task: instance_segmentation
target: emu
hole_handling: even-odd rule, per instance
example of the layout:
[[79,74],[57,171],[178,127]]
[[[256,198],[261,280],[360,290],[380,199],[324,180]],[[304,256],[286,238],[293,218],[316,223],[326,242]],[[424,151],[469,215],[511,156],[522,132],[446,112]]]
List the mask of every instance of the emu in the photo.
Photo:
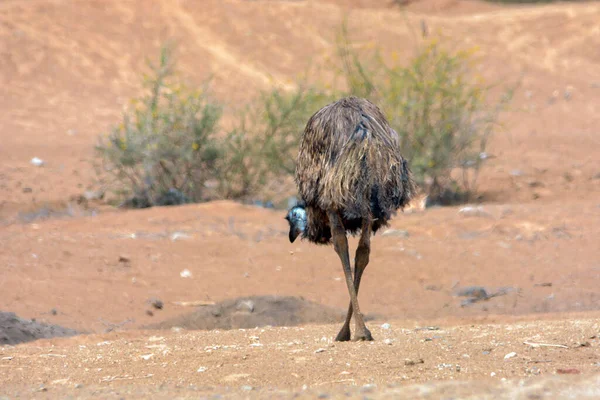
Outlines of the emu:
[[[362,275],[369,261],[371,235],[387,224],[397,210],[408,204],[415,190],[415,185],[407,162],[400,153],[398,134],[391,127],[378,107],[366,99],[348,96],[324,107],[311,116],[304,130],[297,158],[295,180],[301,201],[289,210],[286,217],[289,223],[289,240],[293,243],[299,235],[312,243],[326,245],[332,243],[341,261],[350,298],[346,319],[335,341],[349,341],[351,336],[350,322],[353,315],[355,323],[355,341],[374,339],[365,325],[357,297]],[[355,235],[361,231],[354,262],[354,274],[352,275],[348,246],[347,233]]]

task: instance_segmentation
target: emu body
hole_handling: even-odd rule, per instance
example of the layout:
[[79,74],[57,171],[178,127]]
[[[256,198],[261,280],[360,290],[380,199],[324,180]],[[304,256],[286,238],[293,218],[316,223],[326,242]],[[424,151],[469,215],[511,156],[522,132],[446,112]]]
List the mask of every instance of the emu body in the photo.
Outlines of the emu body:
[[[414,184],[406,161],[400,153],[398,135],[390,126],[382,112],[372,103],[363,98],[349,97],[341,99],[322,108],[309,119],[303,134],[297,160],[295,178],[301,200],[300,204],[290,209],[286,218],[290,225],[289,239],[292,243],[298,236],[317,244],[332,244],[342,263],[351,300],[346,320],[336,339],[340,341],[350,340],[350,321],[353,314],[355,321],[355,340],[373,340],[366,326],[359,308],[357,295],[362,275],[369,261],[371,235],[388,223],[395,213],[409,202],[414,192]],[[351,270],[346,233],[354,234],[361,233],[355,257],[354,275]]]

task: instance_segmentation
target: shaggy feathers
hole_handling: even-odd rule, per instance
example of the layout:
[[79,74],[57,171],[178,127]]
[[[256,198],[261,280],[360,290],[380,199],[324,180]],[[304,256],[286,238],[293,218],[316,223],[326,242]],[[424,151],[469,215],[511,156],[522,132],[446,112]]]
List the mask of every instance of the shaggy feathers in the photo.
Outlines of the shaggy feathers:
[[406,205],[414,194],[414,184],[406,161],[400,153],[397,134],[389,125],[384,115],[374,104],[363,98],[348,97],[327,105],[315,113],[307,123],[300,146],[295,179],[307,213],[307,226],[302,236],[315,243],[326,244],[330,242],[331,232],[327,215],[328,210],[338,211],[342,217],[346,230],[355,234],[360,228],[363,217],[371,216],[373,220],[373,232],[386,225],[395,212]]

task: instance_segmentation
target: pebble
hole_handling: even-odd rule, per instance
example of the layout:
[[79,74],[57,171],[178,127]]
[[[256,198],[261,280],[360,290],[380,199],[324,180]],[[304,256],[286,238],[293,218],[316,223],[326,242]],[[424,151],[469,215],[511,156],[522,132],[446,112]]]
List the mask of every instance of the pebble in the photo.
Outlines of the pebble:
[[408,238],[410,235],[408,231],[404,230],[393,229],[389,229],[384,232],[383,232],[382,236],[391,236],[404,238]]
[[163,309],[164,305],[163,301],[157,298],[150,298],[148,301],[150,305],[157,309]]
[[391,328],[391,325],[389,323],[385,323],[381,325],[381,328],[387,330]]
[[43,160],[37,157],[33,157],[30,161],[31,164],[37,167],[40,167],[44,165],[45,163]]
[[204,372],[208,369],[206,367],[202,366],[198,368],[197,372],[200,373]]
[[517,356],[517,353],[515,352],[511,352],[509,353],[504,356],[504,360],[508,360],[509,359]]
[[183,278],[188,278],[192,277],[192,273],[187,269],[185,269],[180,272],[180,276]]
[[478,206],[477,207],[471,206],[466,206],[459,209],[458,214],[462,216],[469,217],[491,217],[491,215],[482,208],[484,207]]

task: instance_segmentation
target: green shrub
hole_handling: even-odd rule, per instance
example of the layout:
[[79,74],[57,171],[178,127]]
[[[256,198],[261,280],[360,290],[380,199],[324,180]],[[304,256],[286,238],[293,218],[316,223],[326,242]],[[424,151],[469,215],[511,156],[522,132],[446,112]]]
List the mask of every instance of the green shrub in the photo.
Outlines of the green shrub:
[[295,90],[287,91],[277,88],[262,92],[257,100],[241,112],[236,119],[235,126],[228,134],[223,144],[223,159],[219,171],[220,195],[225,198],[244,199],[261,192],[263,188],[268,188],[269,183],[277,183],[294,173],[296,156],[300,138],[309,117],[332,98],[313,87],[300,83]]
[[[207,200],[212,197],[252,201],[254,196],[289,195],[282,183],[291,182],[300,138],[309,117],[325,104],[350,94],[368,98],[380,105],[400,137],[401,152],[408,158],[417,182],[435,203],[464,200],[476,192],[477,177],[486,159],[487,142],[497,125],[498,114],[508,105],[512,92],[508,91],[496,102],[489,102],[490,87],[472,71],[476,63],[472,51],[449,51],[436,40],[426,39],[413,59],[405,66],[387,65],[377,48],[359,50],[349,39],[345,24],[337,39],[338,75],[326,84],[313,86],[301,80],[293,91],[274,88],[261,92],[257,98],[234,117],[233,126],[229,131],[220,132],[221,106],[209,97],[207,84],[200,90],[190,90],[177,81],[170,50],[163,47],[158,66],[151,66],[152,73],[145,80],[145,94],[132,102],[132,109],[124,114],[122,122],[101,138],[96,150],[105,185],[115,193],[118,200],[137,207]],[[336,83],[341,77],[342,87]]]
[[489,88],[473,70],[476,61],[473,56],[477,49],[449,51],[435,39],[427,39],[419,48],[418,54],[405,66],[388,66],[377,50],[359,52],[351,45],[344,25],[338,40],[338,51],[342,65],[340,70],[345,82],[345,93],[368,97],[382,107],[392,126],[399,133],[401,152],[408,159],[418,184],[429,196],[431,201],[445,203],[465,200],[475,193],[480,170],[487,158],[486,149],[489,137],[497,126],[498,115],[508,104],[512,96],[512,89],[506,91],[496,103],[489,102]]
[[204,200],[204,182],[214,177],[221,150],[215,136],[221,115],[221,107],[207,95],[207,85],[201,90],[190,90],[175,79],[171,50],[163,46],[158,66],[150,65],[152,73],[144,80],[145,94],[131,102],[132,109],[124,114],[122,122],[107,135],[101,137],[96,149],[101,178],[107,188],[117,195],[115,199],[133,207],[146,207],[154,205],[165,205]]

